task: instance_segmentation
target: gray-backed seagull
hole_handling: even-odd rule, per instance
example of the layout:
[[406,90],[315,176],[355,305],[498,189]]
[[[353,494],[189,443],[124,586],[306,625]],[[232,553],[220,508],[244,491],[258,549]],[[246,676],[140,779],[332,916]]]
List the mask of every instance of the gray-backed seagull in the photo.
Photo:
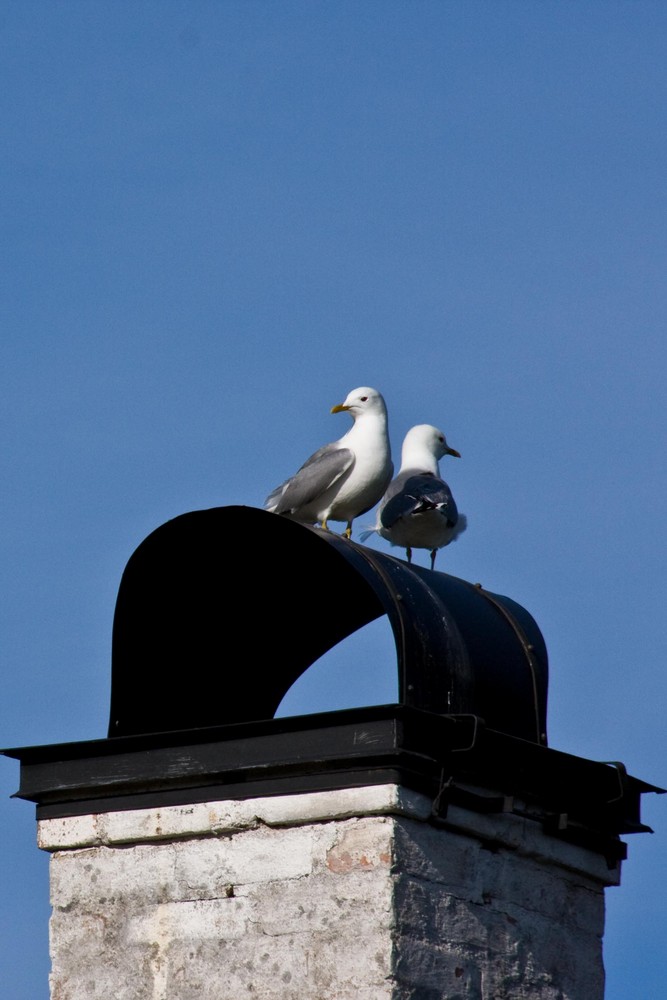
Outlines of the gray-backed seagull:
[[437,550],[448,544],[464,531],[467,525],[466,517],[458,512],[453,496],[446,482],[440,478],[438,461],[445,455],[460,457],[459,452],[448,446],[444,433],[433,425],[421,424],[410,428],[403,441],[400,470],[389,486],[379,505],[375,527],[362,532],[362,541],[375,531],[393,545],[405,548],[408,562],[411,562],[413,548],[429,549],[433,570]]
[[327,531],[329,520],[346,522],[345,537],[351,538],[353,520],[377,504],[390,483],[393,472],[388,434],[387,409],[382,395],[371,387],[359,387],[350,392],[343,403],[333,407],[330,413],[347,412],[353,417],[353,425],[342,438],[319,449],[307,460],[293,476],[274,489],[264,502],[265,509],[304,523],[319,523]]

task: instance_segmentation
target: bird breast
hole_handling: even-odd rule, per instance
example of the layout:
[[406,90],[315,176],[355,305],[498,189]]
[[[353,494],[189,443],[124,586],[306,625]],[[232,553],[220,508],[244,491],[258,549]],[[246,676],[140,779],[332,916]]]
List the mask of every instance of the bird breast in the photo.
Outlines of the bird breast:
[[354,464],[341,482],[330,493],[330,503],[329,516],[335,520],[350,520],[372,508],[381,498],[391,479],[392,467],[388,444],[386,440],[386,430],[384,424],[373,434],[366,433],[353,437],[352,431],[342,443],[354,449],[355,457]]

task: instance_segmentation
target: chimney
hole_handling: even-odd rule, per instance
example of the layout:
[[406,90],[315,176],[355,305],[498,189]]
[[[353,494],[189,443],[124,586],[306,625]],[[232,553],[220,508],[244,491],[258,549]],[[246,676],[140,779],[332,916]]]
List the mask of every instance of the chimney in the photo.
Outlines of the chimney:
[[[547,741],[547,653],[538,625],[522,605],[463,580],[416,566],[331,534],[249,507],[224,507],[185,514],[159,527],[135,550],[122,577],[114,619],[110,721],[105,740],[4,750],[21,761],[20,797],[36,802],[39,847],[51,853],[51,1000],[231,1000],[254,996],[270,1000],[603,1000],[604,889],[619,882],[627,834],[648,831],[639,818],[642,793],[663,791],[627,774],[622,764],[590,761],[549,748]],[[284,694],[311,663],[348,635],[386,614],[396,640],[398,703],[305,716],[273,718]]]

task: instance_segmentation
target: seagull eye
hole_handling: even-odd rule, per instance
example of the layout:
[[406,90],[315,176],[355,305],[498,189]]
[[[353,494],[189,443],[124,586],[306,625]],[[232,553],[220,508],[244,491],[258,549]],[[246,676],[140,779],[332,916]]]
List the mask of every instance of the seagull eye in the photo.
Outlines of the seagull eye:
[[360,397],[360,399],[361,402],[365,402],[369,399],[368,398],[367,396],[364,396]]

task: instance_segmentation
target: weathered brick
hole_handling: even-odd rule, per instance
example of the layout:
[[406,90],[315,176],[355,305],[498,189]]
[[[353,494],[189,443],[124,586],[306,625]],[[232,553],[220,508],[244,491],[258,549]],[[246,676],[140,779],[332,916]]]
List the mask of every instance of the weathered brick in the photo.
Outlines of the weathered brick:
[[492,826],[472,814],[450,829],[430,825],[421,797],[373,792],[364,815],[362,788],[348,798],[340,792],[327,804],[326,793],[305,797],[301,816],[296,795],[283,802],[206,803],[198,806],[84,817],[71,822],[50,821],[42,842],[52,850],[52,1000],[223,1000],[256,996],[266,1000],[551,1000],[601,1000],[603,993],[601,942],[604,918],[603,886],[597,857],[549,842],[538,824],[507,817],[508,830],[503,833],[503,816],[494,817]]

